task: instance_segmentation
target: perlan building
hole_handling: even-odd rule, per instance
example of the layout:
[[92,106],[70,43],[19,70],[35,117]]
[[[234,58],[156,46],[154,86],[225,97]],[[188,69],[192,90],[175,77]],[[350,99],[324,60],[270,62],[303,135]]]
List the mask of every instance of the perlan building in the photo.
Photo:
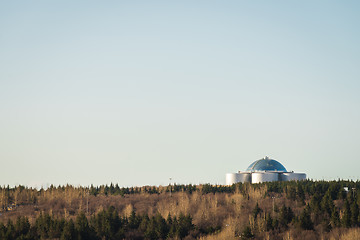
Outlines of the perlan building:
[[281,163],[273,159],[266,157],[265,158],[258,160],[254,162],[244,171],[240,171],[237,173],[226,173],[226,185],[231,185],[238,182],[247,183],[245,182],[253,183],[257,183],[277,181],[298,181],[306,179],[306,173],[294,173],[293,171],[289,172],[286,169]]

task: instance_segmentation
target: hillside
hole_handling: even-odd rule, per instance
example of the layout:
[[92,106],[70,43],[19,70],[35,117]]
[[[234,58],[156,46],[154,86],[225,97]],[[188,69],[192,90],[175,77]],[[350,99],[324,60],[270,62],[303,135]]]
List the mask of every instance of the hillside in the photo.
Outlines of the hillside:
[[230,186],[210,185],[178,185],[158,187],[149,186],[129,188],[121,188],[117,185],[90,187],[61,186],[38,190],[22,186],[0,188],[0,239],[360,239],[359,191],[360,182],[340,181],[304,181],[300,182],[278,182],[258,184],[238,184]]

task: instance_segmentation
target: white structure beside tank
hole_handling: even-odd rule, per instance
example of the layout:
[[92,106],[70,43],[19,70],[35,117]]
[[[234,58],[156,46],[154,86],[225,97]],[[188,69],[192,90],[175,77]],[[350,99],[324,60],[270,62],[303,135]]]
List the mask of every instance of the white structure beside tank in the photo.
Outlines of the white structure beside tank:
[[238,173],[240,182],[251,182],[252,178],[252,177],[251,173],[244,172],[240,172]]
[[226,176],[226,184],[229,185],[230,185],[234,184],[238,182],[242,182],[239,177],[239,174],[237,173],[227,173]]
[[306,174],[302,173],[286,172],[287,173],[282,173],[281,176],[281,181],[297,181],[306,180]]
[[246,182],[253,183],[271,182],[278,181],[297,181],[306,180],[306,173],[300,173],[288,172],[284,166],[276,160],[266,157],[256,161],[251,164],[244,172],[240,171],[237,173],[226,173],[226,185],[231,185],[239,182],[246,183]]
[[279,181],[279,173],[275,172],[253,172],[252,175],[252,179],[251,183],[255,183],[270,182]]

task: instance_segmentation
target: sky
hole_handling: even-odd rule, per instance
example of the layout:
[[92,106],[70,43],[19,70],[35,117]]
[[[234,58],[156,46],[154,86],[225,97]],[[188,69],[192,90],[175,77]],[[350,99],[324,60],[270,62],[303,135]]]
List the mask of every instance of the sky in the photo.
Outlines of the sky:
[[113,183],[122,186],[167,185],[171,183],[190,184],[208,183],[224,185],[226,173],[244,170],[254,161],[266,156],[278,160],[289,170],[305,172],[310,179],[360,179],[360,119],[360,1],[64,1],[0,1],[0,185],[24,185],[37,187],[52,184],[97,185]]

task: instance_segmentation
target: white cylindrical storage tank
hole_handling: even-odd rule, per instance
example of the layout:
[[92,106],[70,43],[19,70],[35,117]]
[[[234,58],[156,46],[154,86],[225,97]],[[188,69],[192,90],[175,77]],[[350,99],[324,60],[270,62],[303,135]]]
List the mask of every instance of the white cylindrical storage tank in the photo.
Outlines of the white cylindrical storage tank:
[[280,176],[281,181],[290,181],[295,179],[293,179],[294,177],[292,172],[291,172],[287,173],[282,173]]
[[252,175],[252,181],[253,185],[255,183],[269,182],[278,181],[279,179],[279,173],[275,172],[253,172]]
[[231,185],[235,183],[239,182],[239,177],[237,173],[227,173],[226,176],[226,185]]
[[246,183],[247,182],[251,183],[251,173],[238,173],[238,182]]
[[306,180],[306,174],[304,173],[293,173],[292,179],[293,177],[292,181],[293,180],[297,181]]
[[296,173],[290,172],[292,173],[283,173],[281,177],[282,181],[298,181],[305,180],[306,178],[306,174],[302,173]]

